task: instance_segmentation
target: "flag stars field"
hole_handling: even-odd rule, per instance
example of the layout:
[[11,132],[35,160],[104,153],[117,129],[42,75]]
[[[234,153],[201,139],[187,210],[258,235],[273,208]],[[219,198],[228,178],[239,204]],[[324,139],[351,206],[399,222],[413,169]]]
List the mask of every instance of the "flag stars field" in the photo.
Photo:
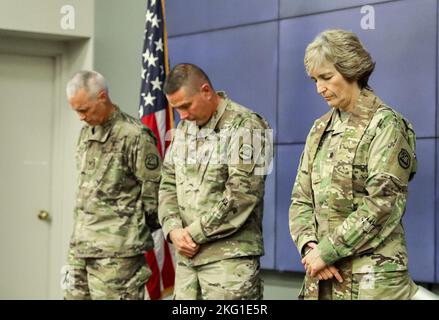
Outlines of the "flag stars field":
[[145,107],[149,105],[153,106],[154,105],[154,101],[156,98],[156,97],[151,95],[151,92],[147,92],[149,93],[145,96],[146,95],[142,94],[144,98],[144,105]]
[[158,76],[154,79],[156,80],[151,81],[151,83],[153,87],[152,86],[152,91],[155,90],[161,90],[162,82],[160,80]]
[[[164,9],[164,0],[148,0],[147,4],[145,18],[144,42],[141,57],[142,66],[141,71],[141,87],[139,111],[139,116],[143,124],[151,129],[154,133],[157,139],[157,147],[162,157],[170,141],[165,140],[166,132],[174,127],[173,113],[162,91],[166,75],[169,69],[167,58],[167,52]],[[175,269],[173,256],[171,247],[168,244],[161,230],[157,230],[153,234],[155,248],[146,253],[146,258],[152,270],[152,274],[147,284],[147,288],[150,298],[154,300],[162,298],[172,292],[174,284]]]

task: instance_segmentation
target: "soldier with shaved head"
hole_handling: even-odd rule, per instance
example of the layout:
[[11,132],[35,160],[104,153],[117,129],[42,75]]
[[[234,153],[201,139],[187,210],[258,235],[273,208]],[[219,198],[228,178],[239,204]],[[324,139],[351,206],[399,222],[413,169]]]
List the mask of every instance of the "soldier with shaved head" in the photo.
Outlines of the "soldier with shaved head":
[[185,63],[174,66],[165,83],[164,88],[170,106],[179,113],[181,120],[174,135],[163,164],[159,196],[159,219],[167,239],[174,244],[177,252],[177,261],[174,299],[262,299],[263,289],[259,273],[260,265],[259,257],[264,253],[262,226],[264,187],[267,169],[270,163],[272,149],[269,141],[270,131],[267,123],[261,116],[229,99],[224,92],[215,92],[207,74],[197,66]]

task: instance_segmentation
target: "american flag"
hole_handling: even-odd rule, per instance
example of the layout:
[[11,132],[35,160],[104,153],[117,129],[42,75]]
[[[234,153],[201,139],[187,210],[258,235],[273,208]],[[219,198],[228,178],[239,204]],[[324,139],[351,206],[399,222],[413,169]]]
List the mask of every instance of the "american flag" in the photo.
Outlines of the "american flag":
[[[165,25],[165,7],[164,0],[147,0],[146,18],[142,59],[141,85],[139,115],[142,123],[151,129],[154,133],[157,139],[157,146],[161,155],[164,156],[168,143],[165,139],[165,135],[168,130],[174,126],[173,112],[168,105],[166,98],[162,90],[166,75],[169,71],[166,28]],[[174,266],[173,257],[170,246],[164,238],[162,231],[158,229],[153,235],[155,248],[145,254],[148,263],[152,270],[152,275],[147,284],[147,288],[150,299],[154,300],[159,299],[167,295],[173,290],[175,273]]]

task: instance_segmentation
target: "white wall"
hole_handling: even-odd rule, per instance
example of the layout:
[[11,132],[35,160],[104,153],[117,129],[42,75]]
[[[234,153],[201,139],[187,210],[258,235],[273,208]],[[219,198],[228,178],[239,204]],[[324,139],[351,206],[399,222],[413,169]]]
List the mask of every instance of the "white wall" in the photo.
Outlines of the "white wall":
[[[17,32],[28,32],[45,34],[78,37],[92,37],[94,25],[94,0],[71,0],[67,1],[59,0],[0,0],[0,30],[7,30]],[[75,16],[75,30],[63,30],[60,23],[63,16],[66,15],[60,12],[61,8],[66,5],[70,5],[74,8]]]
[[[73,221],[73,211],[76,188],[76,172],[74,160],[75,144],[81,124],[74,113],[70,109],[66,100],[64,90],[66,82],[75,71],[82,69],[94,69],[102,73],[108,80],[110,87],[110,96],[122,109],[136,117],[139,101],[141,59],[145,18],[146,0],[131,0],[127,1],[117,0],[0,0],[0,50],[24,50],[29,53],[59,56],[61,72],[57,100],[59,104],[55,118],[57,119],[56,128],[60,135],[54,139],[54,175],[53,184],[54,192],[51,243],[51,253],[53,257],[50,267],[50,287],[49,298],[58,299],[62,297],[59,283],[61,267],[65,264],[66,254]],[[74,30],[62,29],[61,22],[66,13],[60,12],[65,4],[74,7]]]
[[114,103],[118,104],[121,109],[138,118],[139,99],[141,72],[141,54],[143,47],[143,38],[145,23],[145,16],[147,0],[131,0],[127,1],[117,0],[96,0],[95,11],[95,52],[94,56],[96,70],[104,75],[108,81],[110,90],[110,96]]

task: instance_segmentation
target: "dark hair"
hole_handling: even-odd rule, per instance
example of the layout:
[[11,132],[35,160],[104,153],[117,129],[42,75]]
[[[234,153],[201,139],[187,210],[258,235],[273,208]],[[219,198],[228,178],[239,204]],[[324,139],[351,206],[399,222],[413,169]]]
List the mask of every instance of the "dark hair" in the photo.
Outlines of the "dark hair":
[[371,56],[354,33],[348,31],[337,29],[339,30],[327,30],[320,33],[306,48],[304,60],[305,67],[308,73],[325,62],[332,63],[337,70],[346,80],[352,82],[356,80],[360,88],[368,88],[368,80],[375,67],[375,62],[373,62]]
[[182,87],[188,88],[188,93],[193,93],[197,92],[202,84],[207,82],[213,90],[213,87],[209,78],[205,72],[199,67],[193,64],[189,63],[180,63],[173,67],[173,68],[167,77],[165,81],[163,90],[165,94],[171,94],[176,92]]

